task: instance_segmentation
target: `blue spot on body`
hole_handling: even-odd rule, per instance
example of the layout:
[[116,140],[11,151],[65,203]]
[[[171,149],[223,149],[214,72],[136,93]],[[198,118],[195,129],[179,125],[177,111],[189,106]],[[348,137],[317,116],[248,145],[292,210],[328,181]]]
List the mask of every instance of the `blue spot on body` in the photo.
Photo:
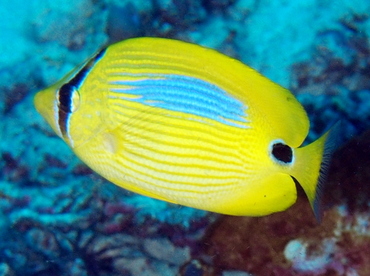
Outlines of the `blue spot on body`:
[[110,90],[113,92],[128,94],[135,97],[116,96],[129,100],[139,102],[146,105],[177,111],[200,116],[207,118],[229,125],[246,128],[245,123],[248,122],[245,118],[247,116],[245,112],[246,106],[215,85],[202,80],[191,77],[178,75],[138,74],[126,74],[119,74],[125,76],[138,77],[137,80],[129,80],[115,81],[110,83],[116,87]]

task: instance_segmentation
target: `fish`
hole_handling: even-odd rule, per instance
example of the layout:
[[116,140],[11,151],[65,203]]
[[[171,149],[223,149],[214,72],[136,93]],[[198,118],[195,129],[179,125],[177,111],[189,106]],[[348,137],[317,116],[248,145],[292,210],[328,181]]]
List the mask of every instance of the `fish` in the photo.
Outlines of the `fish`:
[[148,37],[139,37],[121,41],[104,48],[53,85],[36,93],[34,100],[35,107],[56,133],[86,165],[112,183],[135,193],[172,203],[222,214],[238,216],[263,216],[286,210],[297,201],[297,184],[302,187],[317,218],[320,218],[322,192],[327,169],[333,149],[332,142],[337,131],[330,129],[318,139],[310,144],[302,146],[309,132],[310,123],[304,108],[290,91],[273,82],[242,62],[212,49],[191,43],[173,39]]

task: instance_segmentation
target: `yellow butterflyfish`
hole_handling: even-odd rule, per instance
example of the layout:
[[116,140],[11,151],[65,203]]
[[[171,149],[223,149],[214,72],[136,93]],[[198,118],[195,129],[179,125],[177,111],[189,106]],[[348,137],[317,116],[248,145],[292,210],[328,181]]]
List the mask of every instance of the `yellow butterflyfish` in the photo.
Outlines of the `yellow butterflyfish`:
[[236,60],[211,49],[185,42],[169,39],[144,37],[125,40],[107,47],[52,86],[37,93],[34,102],[37,110],[80,159],[95,171],[116,185],[143,195],[170,202],[223,214],[236,215],[261,216],[285,210],[295,202],[297,197],[296,181],[302,186],[316,215],[319,216],[319,203],[321,191],[323,167],[327,166],[332,131],[329,131],[316,141],[304,147],[300,147],[309,132],[309,122],[306,112],[291,92],[267,79],[251,68]]

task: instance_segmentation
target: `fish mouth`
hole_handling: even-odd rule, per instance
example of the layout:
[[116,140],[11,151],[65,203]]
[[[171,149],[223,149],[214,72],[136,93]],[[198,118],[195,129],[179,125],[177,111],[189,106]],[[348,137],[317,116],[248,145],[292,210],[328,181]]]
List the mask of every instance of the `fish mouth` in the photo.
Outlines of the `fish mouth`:
[[34,97],[34,105],[37,111],[48,123],[57,134],[61,137],[60,128],[59,130],[58,121],[58,109],[56,101],[55,92],[55,85],[44,90],[42,90],[36,93]]

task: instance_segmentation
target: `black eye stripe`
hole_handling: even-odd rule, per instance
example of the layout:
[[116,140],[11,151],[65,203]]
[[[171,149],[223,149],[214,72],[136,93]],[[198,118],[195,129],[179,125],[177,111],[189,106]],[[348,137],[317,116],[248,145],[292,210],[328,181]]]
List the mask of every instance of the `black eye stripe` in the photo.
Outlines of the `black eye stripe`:
[[67,132],[67,124],[69,116],[72,111],[72,96],[74,92],[75,87],[67,83],[60,88],[58,94],[58,105],[59,109],[58,116],[58,123],[62,134],[65,136]]
[[59,90],[59,95],[58,99],[59,103],[59,107],[65,112],[71,112],[71,106],[72,101],[71,99],[74,92],[76,90],[80,87],[83,81],[95,63],[102,58],[106,50],[107,49],[103,49],[91,59],[74,77],[70,79],[70,81],[62,86]]
[[58,105],[60,109],[61,110],[66,113],[70,113],[71,111],[72,98],[73,90],[76,88],[68,83],[64,85],[59,89],[58,98],[59,105]]
[[272,155],[279,161],[286,163],[291,163],[293,159],[293,152],[291,148],[289,146],[282,143],[277,143],[273,145],[272,150]]
[[58,108],[58,121],[59,127],[63,136],[66,136],[68,131],[68,123],[69,117],[73,110],[72,106],[72,102],[73,94],[77,92],[87,75],[95,64],[102,58],[106,50],[106,47],[96,54],[73,78],[71,78],[66,84],[62,85],[57,93]]

